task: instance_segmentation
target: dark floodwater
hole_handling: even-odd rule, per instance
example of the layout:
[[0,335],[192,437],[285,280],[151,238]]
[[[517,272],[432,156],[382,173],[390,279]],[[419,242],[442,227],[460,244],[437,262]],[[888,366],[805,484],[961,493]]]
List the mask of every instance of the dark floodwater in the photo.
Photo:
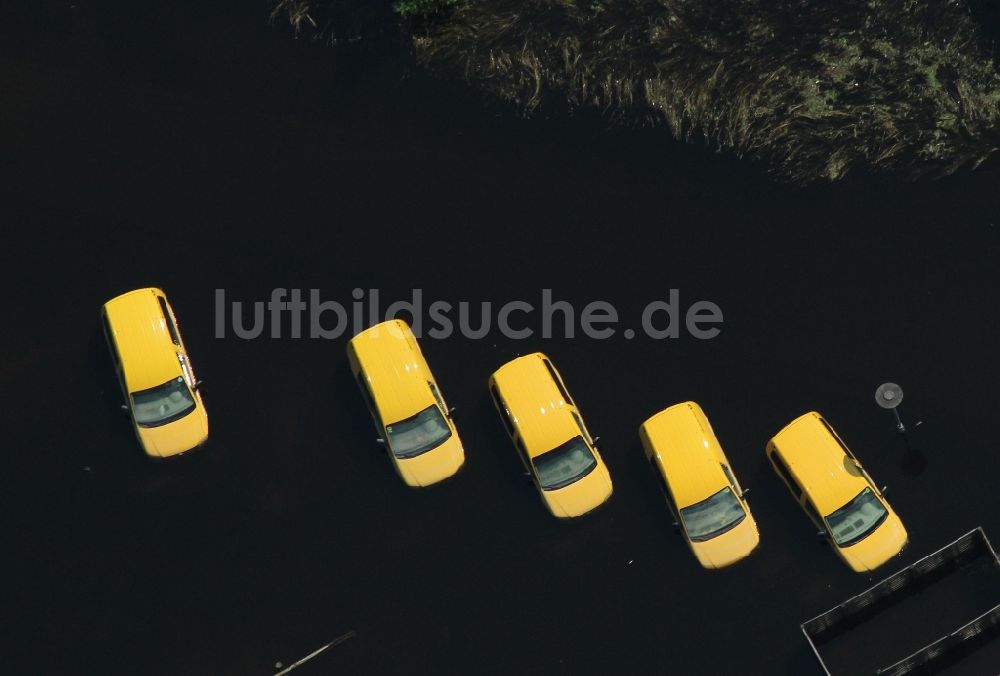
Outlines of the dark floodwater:
[[[845,623],[841,634],[820,640],[819,650],[832,674],[871,674],[914,652],[992,609],[1000,598],[1000,572],[993,556],[981,555],[971,560],[965,560],[940,570],[940,577],[910,585],[908,591],[876,615],[855,626]],[[985,632],[983,640],[988,643],[955,664],[956,673],[993,674],[1000,665],[1000,641],[996,641],[996,633]],[[890,659],[883,646],[898,646],[898,651]]]
[[[26,673],[267,674],[350,630],[358,633],[298,673],[812,673],[815,667],[798,625],[883,576],[854,576],[823,544],[764,461],[763,444],[786,421],[810,408],[823,410],[890,494],[912,537],[901,566],[979,525],[1000,541],[996,480],[1000,467],[996,430],[1000,218],[997,163],[943,182],[913,185],[865,180],[801,190],[772,183],[760,168],[669,140],[665,131],[619,129],[591,115],[520,120],[455,83],[430,77],[409,64],[390,38],[335,51],[264,27],[264,3],[133,3],[133,8],[45,0],[8,11],[0,28],[0,209],[7,317],[1,332],[4,448],[4,671]],[[684,304],[707,298],[724,309],[724,330],[715,340],[527,340],[425,340],[424,350],[457,414],[469,461],[457,479],[430,490],[408,491],[373,446],[369,421],[345,366],[344,341],[214,338],[213,289],[224,287],[232,300],[265,300],[273,287],[315,288],[344,301],[354,288],[379,288],[383,299],[406,298],[413,287],[444,301],[536,299],[543,287],[579,305],[596,298],[614,302],[625,322],[676,287]],[[212,427],[210,444],[199,455],[163,466],[146,462],[122,417],[96,320],[100,303],[123,290],[151,284],[168,290],[202,379]],[[552,354],[604,449],[617,489],[608,507],[576,523],[555,522],[520,476],[519,464],[488,401],[485,379],[503,360],[537,348]],[[730,571],[704,572],[679,540],[640,451],[636,427],[655,410],[688,398],[703,404],[750,498],[763,538],[758,553]],[[905,387],[904,419],[920,421],[909,452],[873,399],[875,386],[891,378]]]

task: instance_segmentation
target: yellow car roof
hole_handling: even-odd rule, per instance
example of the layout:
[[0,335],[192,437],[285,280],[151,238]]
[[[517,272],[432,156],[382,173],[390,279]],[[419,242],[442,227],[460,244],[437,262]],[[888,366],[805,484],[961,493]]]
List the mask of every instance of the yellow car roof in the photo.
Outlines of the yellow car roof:
[[159,289],[150,287],[127,292],[108,301],[103,307],[122,365],[126,386],[130,393],[161,385],[182,374],[176,348],[168,331],[165,319],[157,297],[166,295]]
[[544,362],[548,358],[539,352],[517,358],[501,366],[491,377],[510,413],[512,421],[516,426],[529,457],[536,457],[582,433],[570,413],[576,408],[571,403],[565,400]]
[[375,325],[357,334],[350,340],[350,345],[367,378],[374,400],[384,424],[389,425],[410,417],[431,405],[435,400],[428,384],[432,379],[419,347],[408,325],[401,320],[395,319]]
[[815,507],[823,517],[845,505],[869,485],[864,476],[847,461],[849,457],[821,415],[816,412],[809,412],[795,419],[773,437],[772,443],[789,469],[812,500]]
[[642,429],[657,456],[657,460],[679,508],[684,508],[703,500],[730,485],[719,463],[722,451],[714,434],[708,425],[701,408],[694,402],[686,402],[666,408],[643,422]]

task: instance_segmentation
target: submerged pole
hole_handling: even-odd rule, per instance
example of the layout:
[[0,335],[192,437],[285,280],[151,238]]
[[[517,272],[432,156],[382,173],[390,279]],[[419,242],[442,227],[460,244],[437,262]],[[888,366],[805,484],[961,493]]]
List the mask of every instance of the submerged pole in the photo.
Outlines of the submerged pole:
[[328,643],[285,668],[276,672],[274,676],[283,676],[323,653],[330,648],[335,646],[357,635],[356,630],[351,630]]

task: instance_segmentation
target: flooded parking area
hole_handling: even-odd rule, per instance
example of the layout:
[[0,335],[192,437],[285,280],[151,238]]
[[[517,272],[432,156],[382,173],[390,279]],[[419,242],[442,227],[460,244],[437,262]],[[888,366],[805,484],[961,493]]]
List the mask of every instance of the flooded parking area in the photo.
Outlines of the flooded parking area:
[[899,675],[911,673],[937,673],[945,669],[973,674],[989,672],[983,667],[996,657],[995,639],[1000,615],[1000,561],[982,529],[975,529],[940,549],[893,573],[869,588],[803,624],[801,628],[826,673],[874,673]]
[[[0,31],[0,217],[8,318],[1,335],[7,541],[8,670],[29,673],[270,674],[349,634],[293,674],[814,673],[818,668],[798,625],[977,526],[999,540],[995,407],[1000,325],[993,307],[1000,284],[1000,166],[917,185],[856,177],[839,185],[801,188],[780,184],[754,164],[670,140],[661,129],[620,127],[594,114],[519,116],[457,83],[423,72],[392,39],[364,48],[327,48],[267,27],[259,5],[175,3],[153,8],[47,1],[19,9]],[[543,289],[581,314],[589,302],[606,300],[620,316],[613,336],[543,335],[540,315],[512,315],[532,336],[423,336],[421,347],[454,414],[468,460],[456,477],[428,489],[407,489],[381,451],[345,357],[347,337],[292,337],[289,322],[278,337],[218,336],[217,289],[231,302],[267,302],[276,288],[314,290],[351,310],[355,290],[378,290],[382,309],[420,289],[426,302],[529,303],[540,309]],[[150,463],[129,428],[98,318],[101,304],[124,291],[154,284],[167,291],[199,377],[210,422],[209,444],[175,463]],[[902,555],[871,575],[852,573],[824,542],[764,457],[765,443],[785,424],[808,410],[821,410],[888,495],[911,537]],[[615,485],[613,498],[593,514],[567,523],[552,518],[529,483],[486,390],[489,374],[515,356],[539,350],[552,357],[594,435]],[[700,403],[748,496],[762,538],[756,553],[728,570],[704,571],[678,534],[637,436],[643,419],[685,399]],[[649,303],[670,300],[675,288],[682,313],[701,300],[720,308],[719,334],[651,337],[640,329]],[[892,380],[907,390],[900,414],[911,427],[908,444],[872,397],[878,384]],[[929,591],[911,600],[947,625],[952,609],[964,617],[981,599],[956,589],[942,611]],[[940,627],[913,620],[878,630],[923,641]],[[995,652],[995,641],[944,673],[975,673]]]

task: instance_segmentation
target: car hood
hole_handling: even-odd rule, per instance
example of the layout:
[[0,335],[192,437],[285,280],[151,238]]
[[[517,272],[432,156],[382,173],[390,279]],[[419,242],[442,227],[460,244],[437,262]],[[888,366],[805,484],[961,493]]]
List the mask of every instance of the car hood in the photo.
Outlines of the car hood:
[[759,543],[759,534],[755,521],[747,509],[747,515],[739,524],[726,532],[708,540],[699,542],[688,540],[693,552],[701,565],[706,568],[713,569],[723,568],[749,556]]
[[464,463],[464,450],[457,433],[453,432],[450,438],[438,447],[412,458],[403,459],[394,458],[399,473],[406,484],[412,487],[423,487],[436,483],[452,476],[459,470]]
[[851,546],[838,548],[840,555],[855,572],[866,572],[874,570],[887,562],[902,551],[907,543],[908,538],[907,533],[902,523],[896,514],[890,510],[884,522],[866,537],[859,542]]
[[199,404],[196,408],[182,418],[158,427],[141,427],[136,425],[137,435],[147,455],[154,458],[165,458],[182,454],[197,447],[206,441],[208,434],[208,419],[203,406]]
[[606,466],[601,462],[585,477],[565,487],[553,490],[541,491],[543,498],[552,514],[558,517],[565,518],[581,516],[601,505],[609,499],[613,490],[611,479]]

